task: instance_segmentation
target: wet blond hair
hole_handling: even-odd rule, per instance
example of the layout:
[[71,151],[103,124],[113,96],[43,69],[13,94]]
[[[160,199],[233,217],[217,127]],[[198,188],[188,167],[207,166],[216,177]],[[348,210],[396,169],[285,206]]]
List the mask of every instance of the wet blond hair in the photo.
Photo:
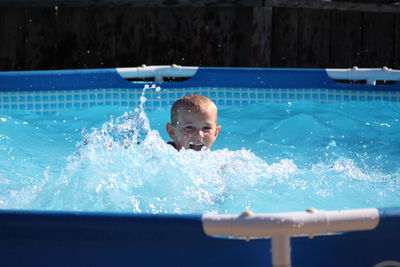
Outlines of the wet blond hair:
[[191,95],[186,95],[176,100],[172,106],[171,111],[171,122],[174,126],[177,124],[178,114],[181,109],[190,110],[195,112],[199,112],[210,109],[210,108],[214,108],[217,113],[217,107],[213,101],[206,97],[201,95],[193,94],[189,94]]

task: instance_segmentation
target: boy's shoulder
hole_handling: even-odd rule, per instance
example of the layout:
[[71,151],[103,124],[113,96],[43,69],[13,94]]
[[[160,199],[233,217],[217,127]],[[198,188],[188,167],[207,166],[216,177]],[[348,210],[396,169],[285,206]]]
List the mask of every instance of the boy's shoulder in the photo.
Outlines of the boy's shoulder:
[[176,150],[176,146],[175,142],[169,141],[171,142],[166,143],[170,145],[172,145]]

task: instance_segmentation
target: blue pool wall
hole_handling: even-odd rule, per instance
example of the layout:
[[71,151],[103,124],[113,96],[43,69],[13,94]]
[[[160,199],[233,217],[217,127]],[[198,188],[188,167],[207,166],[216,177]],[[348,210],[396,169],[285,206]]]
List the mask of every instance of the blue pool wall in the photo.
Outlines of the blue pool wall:
[[[0,247],[1,265],[13,267],[28,266],[55,267],[74,266],[184,266],[271,266],[270,240],[259,239],[250,241],[208,237],[202,231],[201,215],[138,215],[118,213],[95,213],[20,211],[0,211]],[[363,231],[321,236],[292,238],[291,242],[293,266],[370,266],[387,261],[400,261],[400,233],[399,229],[400,219],[400,208],[380,209],[380,223],[376,229],[369,231]]]
[[[0,266],[59,266],[98,266],[271,266],[271,244],[269,239],[259,239],[250,241],[208,237],[203,233],[201,215],[141,215],[117,213],[100,213],[0,210]],[[147,94],[150,109],[169,105],[179,96],[190,92],[206,94],[220,105],[245,105],[261,101],[290,101],[299,100],[322,101],[400,101],[398,84],[382,85],[354,85],[338,83],[330,79],[324,69],[299,70],[293,69],[228,69],[200,68],[192,79],[181,82],[153,83],[162,88],[160,100],[155,92]],[[85,70],[0,72],[0,110],[28,110],[42,113],[53,112],[67,108],[79,108],[108,105],[136,106],[145,83],[132,83],[123,79],[115,69]],[[291,240],[293,266],[370,266],[387,261],[400,261],[400,208],[388,207],[379,210],[380,220],[378,227],[374,230],[310,237],[296,237]]]
[[[329,78],[325,69],[257,69],[235,68],[199,68],[195,75],[186,81],[176,82],[148,83],[161,87],[161,92],[147,91],[146,109],[153,109],[170,106],[179,97],[188,93],[198,93],[209,97],[221,107],[243,106],[259,102],[272,101],[283,102],[303,100],[308,101],[330,102],[345,101],[381,101],[400,102],[400,83],[383,85],[351,84],[337,82]],[[0,110],[27,110],[42,113],[50,113],[72,108],[84,108],[98,106],[119,106],[136,107],[139,103],[140,95],[146,83],[140,82],[133,83],[122,78],[116,69],[91,69],[87,70],[33,71],[7,72],[0,72]]]

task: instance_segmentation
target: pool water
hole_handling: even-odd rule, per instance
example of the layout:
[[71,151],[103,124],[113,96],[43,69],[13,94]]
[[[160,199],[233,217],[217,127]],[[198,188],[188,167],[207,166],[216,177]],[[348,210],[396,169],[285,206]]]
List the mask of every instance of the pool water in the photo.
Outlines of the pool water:
[[249,209],[255,212],[276,212],[304,210],[311,207],[324,210],[398,206],[400,199],[400,104],[381,101],[377,102],[357,102],[323,103],[300,101],[284,103],[268,102],[233,108],[220,108],[219,123],[223,127],[213,149],[199,152],[184,150],[178,152],[165,142],[170,140],[165,131],[165,124],[169,119],[169,109],[163,109],[144,112],[140,106],[136,110],[120,107],[97,107],[62,111],[56,114],[44,115],[20,111],[0,111],[0,209],[98,211],[115,211],[139,213],[238,213]]

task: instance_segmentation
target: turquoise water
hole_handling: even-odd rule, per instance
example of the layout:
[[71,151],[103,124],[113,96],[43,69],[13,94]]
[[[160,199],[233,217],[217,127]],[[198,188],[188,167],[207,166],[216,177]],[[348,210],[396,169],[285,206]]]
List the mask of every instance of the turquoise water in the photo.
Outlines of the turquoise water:
[[396,103],[378,102],[354,102],[332,103],[294,102],[290,103],[263,103],[242,107],[220,109],[219,120],[222,131],[211,151],[176,151],[164,142],[169,141],[165,129],[165,124],[169,119],[169,109],[163,109],[143,112],[139,107],[136,111],[120,107],[100,107],[78,110],[67,110],[51,115],[42,115],[26,112],[0,111],[0,209],[15,209],[94,211],[116,211],[140,213],[238,213],[248,209],[257,212],[272,212],[304,210],[311,207],[324,210],[358,208],[399,206],[400,199],[400,105]]

